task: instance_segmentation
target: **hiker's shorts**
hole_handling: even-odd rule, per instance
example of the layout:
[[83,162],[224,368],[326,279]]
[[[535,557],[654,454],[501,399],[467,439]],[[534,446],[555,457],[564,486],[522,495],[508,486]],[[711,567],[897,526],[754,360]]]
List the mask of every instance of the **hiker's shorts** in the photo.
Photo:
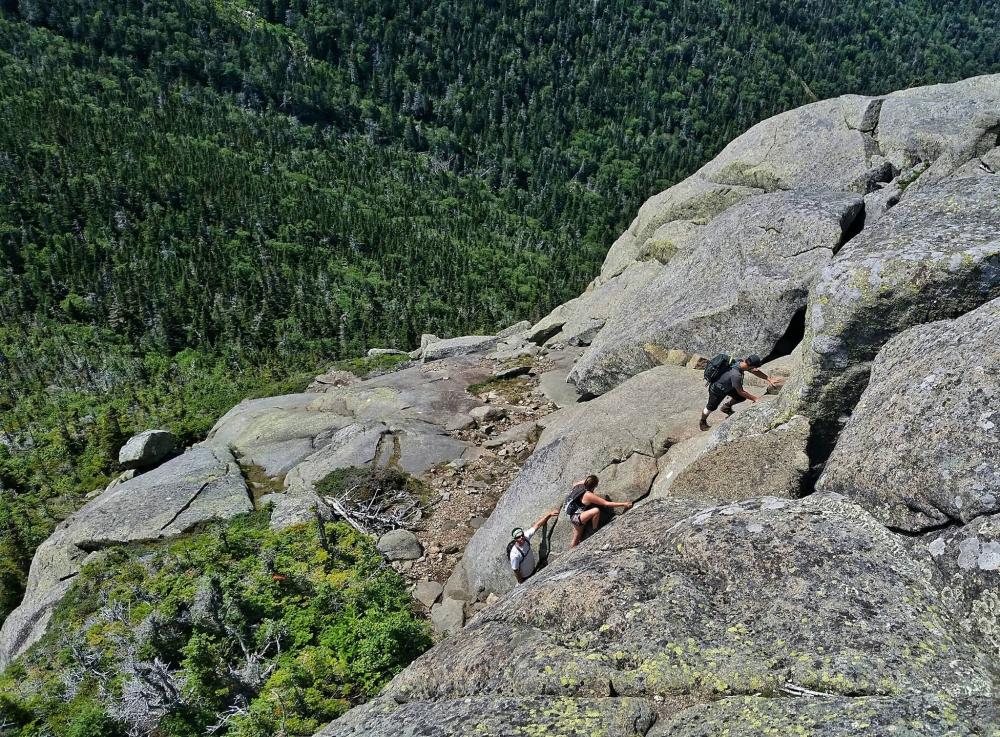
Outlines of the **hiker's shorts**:
[[721,403],[727,396],[731,398],[730,405],[734,405],[747,400],[744,397],[738,394],[735,390],[725,394],[717,394],[709,390],[708,403],[707,401],[706,409],[710,411],[715,411],[719,407]]

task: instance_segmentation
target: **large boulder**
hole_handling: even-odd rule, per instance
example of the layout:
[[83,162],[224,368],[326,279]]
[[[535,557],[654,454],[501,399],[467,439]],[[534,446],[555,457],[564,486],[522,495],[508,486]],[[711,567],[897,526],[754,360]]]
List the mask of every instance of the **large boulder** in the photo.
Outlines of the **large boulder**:
[[983,75],[955,83],[931,85],[894,92],[883,99],[878,119],[877,139],[881,153],[901,170],[920,162],[934,163],[926,178],[932,181],[949,174],[966,162],[984,154],[997,145],[1000,132],[1000,75]]
[[764,493],[774,496],[791,497],[800,494],[810,471],[810,461],[807,453],[810,431],[809,421],[800,415],[776,427],[749,429],[730,438],[724,430],[693,438],[672,448],[659,460],[658,473],[651,497],[670,496],[701,500],[707,503],[756,497]]
[[1000,662],[1000,515],[981,516],[965,525],[955,525],[923,536],[922,542],[940,570],[945,580],[942,596],[956,611],[966,630],[980,641],[982,646],[996,662]]
[[108,490],[61,523],[50,537],[37,548],[31,565],[26,592],[20,606],[9,615],[0,629],[0,670],[43,635],[53,611],[86,561],[100,550],[119,544],[159,540],[181,535],[201,523],[211,520],[227,519],[254,509],[239,467],[231,453],[222,446],[194,448],[156,468]]
[[530,328],[527,334],[529,339],[539,344],[550,343],[568,343],[572,345],[588,345],[617,305],[627,301],[647,284],[660,270],[659,263],[642,262],[631,265],[621,274],[601,285],[588,290],[578,297],[557,307],[553,311]]
[[779,424],[795,413],[808,416],[821,445],[829,446],[866,386],[871,364],[881,347],[893,336],[913,326],[930,321],[954,318],[1000,296],[1000,176],[960,179],[948,179],[913,192],[845,246],[823,271],[810,294],[801,362],[776,403],[769,408],[772,424]]
[[395,529],[384,534],[378,539],[377,548],[389,561],[414,560],[420,558],[423,554],[422,546],[414,533],[404,529]]
[[173,453],[178,444],[176,436],[168,430],[148,430],[131,437],[119,450],[119,465],[126,469],[144,470],[154,467],[163,461]]
[[[884,734],[859,723],[848,733],[839,722],[844,713],[874,725],[907,725],[908,734],[938,735],[948,704],[969,702],[969,713],[951,714],[952,725],[984,725],[991,712],[974,708],[994,698],[994,665],[940,598],[941,577],[931,560],[839,495],[819,494],[797,501],[766,498],[704,509],[689,501],[664,499],[648,502],[626,524],[613,525],[519,586],[397,676],[374,702],[329,725],[322,733],[327,736],[421,734],[449,735],[474,734],[486,723],[492,734],[516,734],[522,725],[548,726],[553,734],[581,734],[567,725],[582,712],[593,712],[594,735],[646,734],[651,711],[657,718],[659,735],[721,734],[722,723],[731,734],[766,734],[756,720],[768,713],[775,724],[810,725],[815,735]],[[596,720],[622,712],[645,721],[623,729]],[[920,715],[930,726],[917,728],[899,714]],[[823,693],[823,698],[778,698],[786,693]],[[704,714],[714,728],[683,715]],[[823,713],[830,723],[807,722]],[[513,697],[522,708],[504,709]],[[848,701],[865,705],[840,710]]]
[[880,100],[852,95],[814,103],[778,115],[761,122],[733,141],[714,159],[697,173],[702,177],[719,184],[757,188],[768,192],[791,189],[852,191],[863,194],[878,180],[886,176],[881,160],[872,157],[879,152],[872,133],[877,125]]
[[665,265],[648,284],[618,306],[569,377],[584,394],[602,394],[624,380],[657,364],[656,351],[676,348],[709,356],[723,350],[735,354],[770,354],[787,331],[796,314],[805,307],[810,286],[822,268],[830,261],[864,206],[861,198],[853,195],[788,192],[755,196],[718,216],[700,232],[689,252]]
[[982,515],[1000,513],[1000,298],[959,318],[922,325],[906,331],[886,343],[873,363],[869,384],[844,429],[817,485],[821,489],[838,492],[854,499],[887,525],[913,534],[954,521],[964,523]]
[[334,518],[333,512],[327,504],[314,492],[304,492],[300,493],[275,493],[263,495],[258,502],[259,507],[271,506],[270,520],[269,525],[272,530],[278,531],[299,525],[307,524],[319,520],[329,521]]
[[448,429],[483,402],[465,392],[469,385],[486,380],[492,373],[476,359],[460,357],[408,368],[343,387],[332,387],[322,394],[297,394],[241,402],[221,418],[210,432],[209,439],[231,446],[246,464],[259,465],[269,477],[285,477],[286,485],[292,490],[307,490],[332,470],[371,463],[382,449],[387,459],[411,474],[420,474],[435,464],[461,457],[471,446],[448,435]]
[[422,350],[420,356],[422,361],[426,362],[467,355],[484,353],[496,347],[500,339],[498,336],[473,335],[433,341],[426,345]]
[[620,274],[638,259],[651,256],[664,263],[669,260],[670,250],[677,252],[685,250],[683,240],[671,249],[660,248],[650,242],[664,239],[666,233],[663,229],[685,228],[683,224],[694,227],[704,224],[731,206],[761,192],[757,189],[716,184],[708,181],[697,174],[646,200],[630,227],[611,245],[596,283],[602,283]]

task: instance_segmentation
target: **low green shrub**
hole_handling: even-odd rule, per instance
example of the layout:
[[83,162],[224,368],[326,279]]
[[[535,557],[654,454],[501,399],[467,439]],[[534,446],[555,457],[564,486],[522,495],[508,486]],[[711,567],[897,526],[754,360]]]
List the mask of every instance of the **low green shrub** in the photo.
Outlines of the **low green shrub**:
[[110,549],[86,565],[57,609],[46,636],[0,678],[0,713],[19,737],[113,735],[142,727],[165,737],[199,736],[222,720],[227,724],[217,733],[244,737],[311,734],[354,704],[372,698],[389,679],[431,645],[427,623],[417,619],[403,580],[381,559],[370,540],[343,524],[325,524],[325,544],[315,523],[272,532],[267,509],[223,523],[213,524],[172,542]]

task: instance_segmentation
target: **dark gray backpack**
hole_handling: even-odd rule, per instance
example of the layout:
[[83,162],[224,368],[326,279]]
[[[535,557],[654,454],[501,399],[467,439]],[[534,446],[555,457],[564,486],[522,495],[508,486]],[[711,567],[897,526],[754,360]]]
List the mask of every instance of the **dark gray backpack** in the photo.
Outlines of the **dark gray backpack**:
[[704,380],[710,384],[718,380],[735,362],[728,354],[720,353],[713,357],[708,363],[704,371]]

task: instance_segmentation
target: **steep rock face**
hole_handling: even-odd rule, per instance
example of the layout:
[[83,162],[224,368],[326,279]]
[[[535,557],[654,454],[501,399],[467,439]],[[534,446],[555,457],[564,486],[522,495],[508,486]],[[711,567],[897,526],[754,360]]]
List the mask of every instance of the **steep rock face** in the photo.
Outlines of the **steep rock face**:
[[839,438],[817,488],[838,492],[853,498],[887,526],[915,533],[953,521],[967,522],[981,515],[1000,513],[1000,300],[995,300],[955,320],[935,322],[907,330],[886,343],[873,363],[870,382]]
[[[698,433],[696,415],[705,402],[705,388],[700,372],[676,366],[663,366],[644,373],[594,401],[567,407],[545,418],[543,432],[532,455],[484,525],[473,535],[461,563],[449,583],[449,593],[471,599],[485,592],[504,592],[516,583],[503,555],[513,527],[526,526],[550,509],[561,507],[573,481],[595,472],[603,481],[597,493],[623,491],[619,502],[647,494],[656,472],[655,460],[667,446]],[[552,550],[565,551],[572,537],[572,525],[563,517],[552,532]],[[620,464],[629,464],[628,482],[613,484]]]
[[758,195],[727,210],[702,229],[686,254],[674,259],[630,299],[621,302],[569,377],[583,393],[602,394],[633,375],[656,365],[648,345],[712,355],[723,348],[735,354],[770,354],[789,326],[796,312],[805,307],[809,286],[840,245],[864,206],[860,197],[849,195],[802,194],[794,192]]
[[[669,262],[660,278],[664,281],[718,217],[758,193],[791,190],[805,196],[819,192],[834,193],[853,192],[864,196],[872,224],[899,202],[926,187],[957,176],[991,177],[1000,167],[990,165],[1000,141],[1000,75],[988,75],[959,82],[905,90],[877,98],[852,95],[808,105],[762,122],[735,140],[693,176],[645,202],[634,222],[612,247],[597,283],[602,283],[619,274],[637,259],[656,258]],[[661,304],[654,299],[621,311],[622,321],[610,320],[593,341],[595,347],[576,372],[583,392],[601,393],[646,365],[633,344],[626,360],[620,362],[614,354],[595,360],[604,343],[615,346],[622,328],[635,313],[635,306],[648,310],[647,320],[654,324],[666,312],[675,320],[676,304]],[[748,342],[714,344],[707,352],[742,352]],[[725,328],[741,335],[745,330],[737,312]],[[707,351],[694,346],[676,345],[689,350]],[[752,345],[750,349],[765,353],[767,349]],[[725,331],[717,337],[725,342]]]
[[117,544],[164,539],[182,534],[202,522],[228,518],[252,510],[251,500],[238,465],[229,451],[221,446],[193,448],[153,470],[125,482],[105,492],[59,525],[54,534],[38,548],[32,561],[26,593],[20,606],[9,615],[0,629],[0,668],[4,667],[43,635],[56,604],[62,599],[84,562],[97,551]]
[[667,228],[676,223],[699,224],[703,225],[731,206],[761,192],[759,189],[721,185],[709,182],[697,174],[646,200],[630,226],[611,247],[596,282],[602,283],[621,273],[632,263],[652,250],[650,242],[662,228]]
[[[799,688],[862,699],[877,725],[896,723],[895,699],[925,703],[992,698],[995,675],[988,660],[939,598],[940,575],[927,554],[919,555],[860,508],[838,495],[818,494],[799,501],[766,498],[700,510],[692,501],[662,499],[649,502],[625,524],[615,524],[479,614],[465,629],[424,655],[393,681],[376,701],[330,725],[323,735],[398,735],[400,720],[412,734],[471,735],[488,725],[494,734],[515,734],[524,717],[522,709],[502,710],[513,695],[525,707],[537,706],[535,725],[551,725],[553,734],[579,734],[558,724],[604,700],[602,714],[642,714],[636,699],[657,715],[662,734],[690,735],[715,733],[705,726],[723,719],[731,697],[758,695],[754,708],[790,725],[837,701],[777,698],[785,688]],[[644,734],[644,728],[622,729],[595,722],[589,726],[599,735]],[[844,734],[836,723],[816,726],[815,735]],[[692,708],[708,712],[700,720],[683,718]],[[733,728],[747,720],[747,714],[737,712]],[[465,708],[471,698],[479,708]]]
[[886,178],[884,164],[875,157],[877,150],[872,133],[877,124],[880,100],[857,96],[846,96],[804,106],[773,117],[758,124],[729,144],[715,159],[700,170],[699,174],[710,181],[722,184],[751,187],[770,192],[789,189],[853,191],[863,194],[869,190],[873,182]]
[[659,472],[651,493],[653,497],[668,496],[703,500],[710,503],[724,496],[733,501],[758,496],[765,491],[773,496],[790,497],[798,494],[810,469],[810,462],[806,452],[810,431],[808,419],[796,415],[786,423],[756,432],[747,432],[729,440],[717,433],[713,436],[699,436],[691,448],[681,444],[660,459]]
[[846,246],[824,270],[810,294],[801,364],[771,410],[776,423],[795,413],[808,415],[819,435],[829,439],[837,433],[839,417],[846,415],[861,396],[875,355],[892,336],[920,323],[957,317],[1000,295],[1000,176],[947,179],[914,192]]

